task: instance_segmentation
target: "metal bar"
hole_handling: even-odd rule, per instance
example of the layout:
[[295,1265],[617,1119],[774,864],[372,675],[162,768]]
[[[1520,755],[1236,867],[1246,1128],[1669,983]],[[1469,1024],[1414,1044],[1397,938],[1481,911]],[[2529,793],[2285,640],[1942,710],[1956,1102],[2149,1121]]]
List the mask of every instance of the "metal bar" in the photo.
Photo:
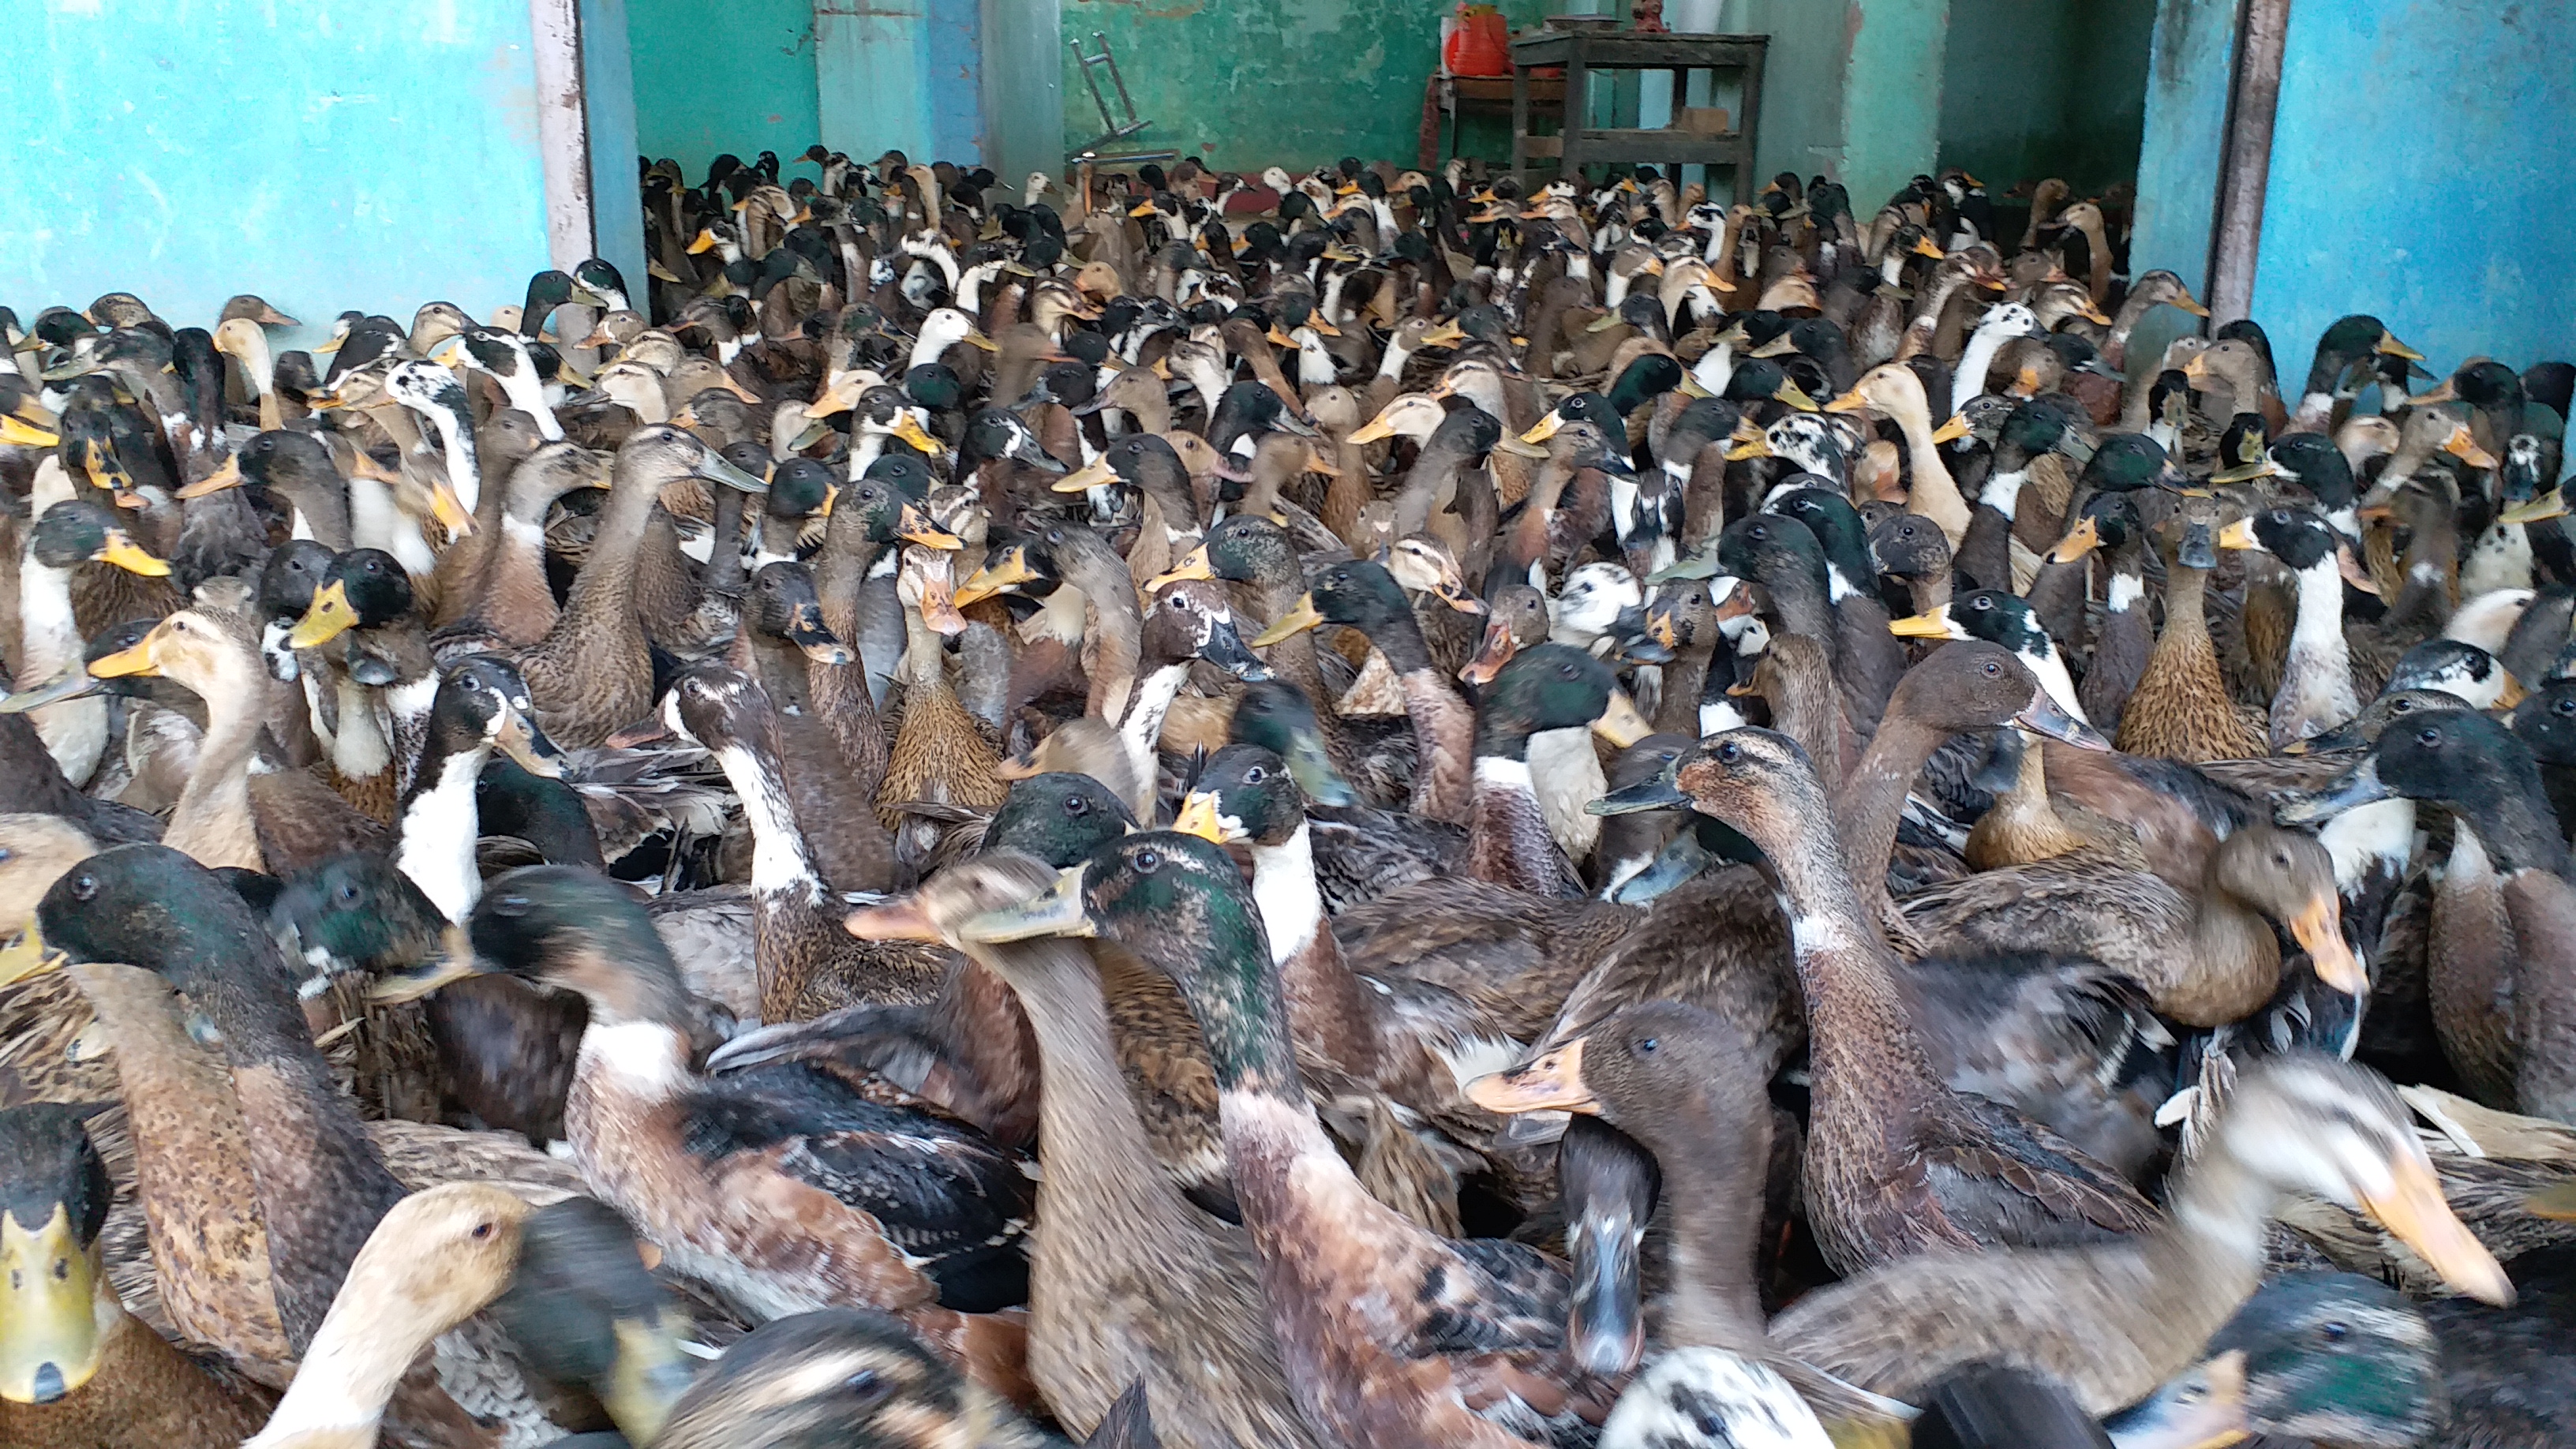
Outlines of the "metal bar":
[[2212,326],[2250,316],[2280,89],[2291,0],[2246,0],[2239,32],[2238,63],[2232,89],[2210,275],[2209,302]]
[[1118,123],[1112,114],[1099,86],[1093,59],[1084,55],[1079,38],[1067,41],[1080,64],[1085,81],[1100,116],[1104,131],[1113,131]]
[[1095,32],[1095,39],[1100,45],[1100,60],[1106,66],[1120,97],[1122,105],[1129,120],[1134,121],[1137,117],[1135,105],[1124,83],[1114,55],[1114,51],[1106,40],[1104,32]]

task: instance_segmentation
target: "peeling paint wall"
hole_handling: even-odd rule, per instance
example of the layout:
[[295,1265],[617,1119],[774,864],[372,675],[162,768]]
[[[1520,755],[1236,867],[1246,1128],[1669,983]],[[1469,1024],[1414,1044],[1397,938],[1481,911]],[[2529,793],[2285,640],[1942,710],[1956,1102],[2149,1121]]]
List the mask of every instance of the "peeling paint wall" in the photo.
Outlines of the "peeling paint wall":
[[338,311],[354,306],[406,316],[418,302],[445,297],[480,315],[523,296],[527,277],[548,265],[529,10],[523,1],[439,0],[384,8],[305,0],[228,3],[193,0],[16,0],[10,23],[11,104],[0,126],[9,164],[0,168],[0,299],[26,317],[47,304],[85,305],[105,290],[132,290],[177,324],[211,325],[228,295],[255,291],[305,322],[314,341]]
[[2570,0],[2522,0],[2465,8],[2451,0],[2340,0],[2336,5],[2293,5],[2252,307],[2288,368],[2303,368],[2317,336],[2339,316],[2363,310],[2378,315],[2444,374],[2470,355],[2489,354],[2520,368],[2542,359],[2576,357],[2576,230],[2568,226],[2567,166],[2576,149],[2576,75],[2565,50],[2576,11]]
[[717,154],[732,153],[748,160],[765,148],[790,158],[816,142],[819,132],[813,0],[625,0],[640,150],[647,156],[676,158],[694,183]]

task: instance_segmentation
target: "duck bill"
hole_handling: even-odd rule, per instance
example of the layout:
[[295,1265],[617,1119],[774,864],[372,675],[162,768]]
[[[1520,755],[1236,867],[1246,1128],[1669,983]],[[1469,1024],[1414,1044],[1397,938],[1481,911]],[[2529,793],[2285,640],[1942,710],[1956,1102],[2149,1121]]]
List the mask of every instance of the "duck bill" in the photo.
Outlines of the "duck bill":
[[853,662],[854,656],[823,623],[819,606],[810,604],[796,610],[785,636],[811,662],[828,665],[846,665]]
[[443,480],[432,483],[430,505],[433,518],[445,531],[450,542],[475,532],[475,519],[452,488]]
[[1632,1203],[1622,1200],[1587,1206],[1567,1233],[1572,1276],[1567,1328],[1569,1357],[1591,1375],[1612,1380],[1634,1368],[1642,1356],[1644,1337],[1641,1246],[1644,1224],[1635,1217]]
[[2374,755],[2352,768],[2323,790],[2280,806],[2274,813],[2281,824],[2306,824],[2325,820],[2359,807],[2392,797],[2393,793],[2379,777]]
[[2245,1351],[2238,1349],[2221,1354],[2171,1381],[2143,1403],[2116,1416],[2107,1427],[2114,1431],[2114,1442],[2126,1449],[2227,1449],[2251,1436],[2245,1396]]
[[1247,682],[1260,682],[1271,678],[1271,672],[1246,644],[1230,619],[1220,617],[1210,621],[1209,635],[1198,651],[1199,658],[1224,670],[1237,679]]
[[1892,634],[1903,638],[1946,639],[1954,637],[1950,616],[1950,606],[1942,605],[1928,612],[1891,621],[1889,627]]
[[1215,579],[1209,558],[1207,545],[1203,543],[1194,547],[1172,568],[1149,579],[1145,587],[1148,593],[1157,593],[1164,588],[1176,583],[1188,581],[1206,581]]
[[1719,857],[1699,840],[1697,830],[1686,829],[1679,832],[1657,855],[1647,867],[1620,885],[1614,897],[1617,903],[1631,905],[1648,904],[1698,876]]
[[1564,419],[1562,413],[1552,410],[1540,419],[1537,423],[1520,435],[1519,441],[1530,444],[1542,443],[1553,437],[1563,427]]
[[2207,317],[2211,315],[2209,309],[2185,291],[2170,299],[2172,305],[2190,315],[2198,317]]
[[1487,605],[1468,591],[1462,576],[1445,567],[1433,586],[1433,592],[1452,610],[1473,616],[1483,616],[1489,613]]
[[898,537],[908,542],[936,550],[953,552],[962,549],[963,543],[959,537],[937,526],[917,505],[906,503],[899,514],[896,532]]
[[802,415],[808,419],[824,419],[854,409],[865,384],[864,378],[854,373],[828,384],[816,398],[804,408]]
[[2232,485],[2280,475],[2281,470],[2266,458],[2214,472],[2208,480],[2213,485]]
[[1366,444],[1393,437],[1396,431],[1382,413],[1351,433],[1348,440],[1355,444]]
[[921,594],[920,611],[926,624],[942,636],[955,636],[964,630],[966,622],[955,600],[952,584],[943,559],[941,566],[924,571],[921,576]]
[[94,1298],[97,1265],[90,1252],[77,1243],[67,1206],[56,1201],[46,1222],[32,1231],[21,1225],[14,1210],[0,1210],[0,1303],[0,1399],[30,1405],[52,1404],[87,1384],[104,1357]]
[[60,443],[59,435],[53,431],[33,425],[10,414],[0,414],[0,443],[35,448],[55,447]]
[[1250,640],[1251,648],[1268,647],[1320,626],[1327,622],[1317,609],[1310,592],[1301,596],[1288,612]]
[[1773,392],[1774,399],[1798,411],[1814,413],[1824,410],[1795,382],[1784,379]]
[[1311,804],[1332,807],[1346,807],[1360,803],[1357,794],[1332,764],[1319,732],[1300,728],[1291,732],[1283,762]]
[[2553,488],[2527,501],[2509,506],[2500,513],[2498,521],[2507,524],[2526,524],[2548,521],[2565,516],[2571,511],[2561,489]]
[[1478,1078],[1468,1085],[1467,1094],[1475,1104],[1497,1114],[1511,1115],[1544,1110],[1561,1110],[1596,1115],[1602,1110],[1599,1101],[1582,1077],[1586,1038],[1577,1038],[1516,1068]]
[[1672,809],[1690,809],[1694,802],[1669,778],[1658,778],[1623,787],[1588,803],[1585,808],[1587,813],[1598,816],[1613,816]]
[[2494,469],[2498,462],[2491,453],[2478,446],[2468,428],[2464,425],[2456,428],[2443,445],[2443,451],[2476,469]]
[[2341,932],[2338,896],[2331,889],[2318,893],[2289,923],[2291,933],[2301,948],[2307,952],[2319,978],[2332,988],[2359,999],[2367,996],[2371,988],[2365,970]]
[[2042,687],[2034,692],[2032,699],[2014,716],[2013,723],[2023,729],[2077,748],[2099,752],[2111,752],[2114,747],[2110,740],[2088,724],[2067,713]]
[[944,445],[926,430],[908,409],[899,413],[892,426],[892,433],[926,455],[935,458],[945,452]]
[[20,714],[61,702],[92,696],[103,688],[103,682],[85,669],[76,668],[67,671],[38,687],[10,695],[0,701],[0,714]]
[[942,938],[919,896],[908,896],[853,911],[844,919],[844,929],[852,936],[862,940],[939,942]]
[[227,457],[215,472],[178,490],[174,497],[180,500],[191,500],[241,486],[246,480],[241,470],[238,455]]
[[2494,1306],[2510,1306],[2516,1297],[2513,1285],[2493,1255],[2450,1210],[2430,1162],[2420,1156],[2407,1156],[2394,1162],[2390,1182],[2380,1190],[2360,1194],[2365,1212],[2430,1264],[2449,1286]]
[[1632,746],[1653,732],[1652,723],[1645,718],[1625,691],[1614,689],[1602,714],[1590,723],[1592,732],[1615,747],[1624,749]]
[[1467,335],[1453,320],[1432,329],[1423,335],[1420,345],[1427,347],[1451,347],[1467,340]]
[[2212,526],[2205,519],[2186,523],[2177,550],[2177,560],[2184,568],[2215,569],[2219,563]]
[[445,932],[446,951],[439,960],[421,965],[394,968],[383,973],[369,991],[369,999],[377,1003],[394,1004],[418,1000],[449,984],[482,974],[463,927],[451,925]]
[[2254,533],[2252,523],[2249,518],[2234,521],[2221,530],[2216,541],[2219,548],[2229,550],[2261,550],[2263,546]]
[[2375,351],[2383,355],[2393,356],[2411,361],[2423,361],[2423,355],[2402,342],[2391,333],[2383,331],[2375,346]]
[[1856,386],[1824,404],[1821,410],[1830,413],[1848,413],[1862,410],[1870,406],[1870,400],[1860,388]]
[[140,548],[122,529],[110,529],[97,558],[127,572],[146,577],[167,577],[171,572],[170,564]]
[[1774,451],[1769,445],[1766,437],[1758,433],[1750,437],[1735,441],[1725,455],[1728,461],[1740,461],[1774,456]]
[[4,986],[62,965],[68,954],[47,948],[38,924],[31,919],[24,928],[0,944],[0,986]]
[[1965,414],[1954,414],[1932,432],[1932,441],[1937,444],[1955,441],[1969,436],[1972,430]]
[[1517,643],[1510,625],[1499,618],[1490,618],[1476,653],[1460,671],[1461,682],[1480,688],[1491,683],[1501,669],[1517,653]]
[[978,568],[955,592],[953,602],[960,609],[1023,583],[1034,581],[1039,576],[1028,561],[1025,546],[1013,545],[1003,551],[999,557]]
[[334,640],[358,624],[357,615],[348,600],[344,581],[333,580],[317,591],[312,603],[288,636],[288,647],[299,650],[318,648]]
[[158,649],[165,625],[158,625],[133,645],[89,662],[86,672],[99,679],[158,676],[161,668]]
[[1185,798],[1170,828],[1176,832],[1196,836],[1213,844],[1223,845],[1231,839],[1243,838],[1240,829],[1229,830],[1218,804],[1218,797],[1213,791],[1194,791]]
[[1105,455],[1053,481],[1050,486],[1053,492],[1070,494],[1087,492],[1090,488],[1110,486],[1118,481],[1115,471]]
[[691,471],[699,479],[752,495],[765,495],[769,490],[767,482],[726,460],[712,449],[708,449]]
[[971,943],[998,944],[1057,936],[1088,937],[1097,935],[1083,898],[1085,866],[1062,869],[1055,884],[1038,896],[1019,905],[982,914],[965,923],[958,933],[960,940]]
[[2502,710],[2512,709],[2530,697],[2530,692],[2513,673],[2499,669],[2502,676],[2499,692],[2490,708]]
[[560,778],[564,760],[562,753],[541,731],[531,719],[514,707],[505,706],[495,739],[495,746],[503,755],[531,774],[546,778]]
[[675,1314],[666,1313],[653,1320],[621,1319],[613,1321],[615,1355],[607,1375],[596,1385],[600,1402],[630,1445],[650,1443],[660,1435],[674,1406],[692,1382],[695,1364],[679,1345],[680,1331]]
[[2088,516],[2079,520],[2051,550],[2048,555],[2048,562],[2055,564],[2072,564],[2086,557],[2100,544],[2100,534],[2097,520]]

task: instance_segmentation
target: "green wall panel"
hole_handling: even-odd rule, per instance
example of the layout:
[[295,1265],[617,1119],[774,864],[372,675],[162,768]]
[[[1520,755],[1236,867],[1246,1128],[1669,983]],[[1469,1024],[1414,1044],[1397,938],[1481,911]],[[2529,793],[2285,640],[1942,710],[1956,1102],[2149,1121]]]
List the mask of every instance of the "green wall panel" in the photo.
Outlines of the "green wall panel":
[[639,143],[645,156],[677,158],[694,183],[712,157],[728,151],[749,160],[763,149],[775,150],[784,160],[802,152],[820,137],[811,0],[625,0]]

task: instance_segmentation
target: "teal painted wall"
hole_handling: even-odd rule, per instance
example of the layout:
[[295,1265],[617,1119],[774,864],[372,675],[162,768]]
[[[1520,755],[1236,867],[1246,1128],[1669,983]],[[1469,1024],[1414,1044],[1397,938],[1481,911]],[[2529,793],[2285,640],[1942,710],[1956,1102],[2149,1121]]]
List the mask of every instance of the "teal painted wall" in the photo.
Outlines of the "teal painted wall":
[[2293,5],[2253,301],[2287,371],[2303,370],[2317,336],[2341,314],[2374,312],[2445,374],[2470,355],[2492,355],[2515,366],[2576,356],[2576,234],[2567,226],[2566,165],[2576,148],[2576,74],[2564,51],[2576,8],[2569,0],[2525,0],[2464,12],[2449,0],[2342,0],[2333,6]]
[[677,159],[694,183],[715,155],[730,152],[748,160],[765,148],[790,159],[820,138],[812,0],[625,0],[639,143],[643,155]]
[[1848,0],[1849,53],[1844,84],[1843,154],[1838,176],[1847,187],[1855,210],[1865,219],[1916,174],[1933,169],[1943,107],[1941,87],[1951,0]]
[[1998,195],[2017,183],[2058,175],[2087,195],[2135,178],[2141,138],[2155,0],[2089,0],[2078,6],[2059,0],[1950,0],[1950,28],[1943,70],[1939,165],[1966,168]]
[[[1424,84],[1437,65],[1439,21],[1454,10],[1452,0],[1061,0],[1061,33],[1093,51],[1095,31],[1108,37],[1139,115],[1156,124],[1120,146],[1128,150],[1178,149],[1214,168],[1255,171],[1271,163],[1307,168],[1350,154],[1411,164],[1416,155]],[[1065,145],[1078,146],[1104,130],[1081,71],[1065,48],[1060,53]],[[1472,124],[1462,141],[1467,153],[1508,159],[1508,126]],[[1541,0],[1506,0],[1502,9],[1515,30],[1547,11],[1587,7]],[[1103,76],[1102,89],[1116,108],[1115,93]]]
[[0,118],[0,296],[25,318],[46,304],[84,305],[104,290],[132,290],[177,324],[211,325],[228,295],[252,290],[305,321],[313,340],[344,307],[406,315],[421,301],[445,297],[480,315],[523,296],[527,277],[548,265],[528,6],[449,0],[387,8],[310,0],[175,5],[157,0],[14,0],[9,25],[10,104]]

